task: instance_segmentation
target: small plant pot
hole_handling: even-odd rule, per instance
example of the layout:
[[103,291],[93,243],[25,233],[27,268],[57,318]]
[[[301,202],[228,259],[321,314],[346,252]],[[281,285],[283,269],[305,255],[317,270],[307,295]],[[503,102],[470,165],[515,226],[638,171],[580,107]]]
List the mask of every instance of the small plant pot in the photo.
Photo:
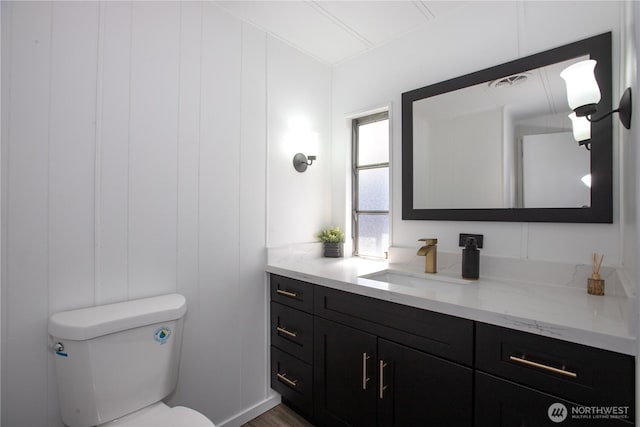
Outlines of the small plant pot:
[[325,242],[323,243],[324,253],[324,257],[336,258],[343,257],[343,250],[344,244],[340,242],[339,243]]

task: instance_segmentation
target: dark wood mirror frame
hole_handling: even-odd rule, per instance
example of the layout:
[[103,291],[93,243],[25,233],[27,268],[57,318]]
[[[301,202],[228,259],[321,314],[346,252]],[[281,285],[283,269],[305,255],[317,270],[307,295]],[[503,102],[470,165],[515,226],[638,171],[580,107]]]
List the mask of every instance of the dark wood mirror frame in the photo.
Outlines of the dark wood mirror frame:
[[612,103],[612,79],[611,32],[606,33],[469,74],[410,91],[402,94],[402,220],[498,221],[521,222],[597,223],[613,223],[612,168],[612,116],[608,117],[599,122],[592,123],[591,166],[592,183],[591,190],[591,205],[587,208],[509,208],[487,209],[415,209],[413,205],[413,102],[448,92],[559,62],[584,55],[588,55],[597,61],[596,78],[601,90],[601,98],[596,117],[610,111]]

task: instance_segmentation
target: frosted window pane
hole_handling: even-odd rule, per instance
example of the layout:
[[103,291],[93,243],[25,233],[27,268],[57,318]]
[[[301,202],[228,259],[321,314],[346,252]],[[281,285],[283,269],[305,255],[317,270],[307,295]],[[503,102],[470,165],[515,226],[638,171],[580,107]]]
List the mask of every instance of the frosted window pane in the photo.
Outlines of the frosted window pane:
[[389,244],[389,219],[388,215],[371,215],[362,214],[358,216],[359,233],[358,236],[358,255],[367,256],[384,257],[384,252],[388,250]]
[[388,167],[380,168],[360,170],[358,180],[358,210],[385,210],[389,210],[389,172]]
[[359,126],[358,166],[373,164],[385,163],[389,163],[389,128],[388,119]]

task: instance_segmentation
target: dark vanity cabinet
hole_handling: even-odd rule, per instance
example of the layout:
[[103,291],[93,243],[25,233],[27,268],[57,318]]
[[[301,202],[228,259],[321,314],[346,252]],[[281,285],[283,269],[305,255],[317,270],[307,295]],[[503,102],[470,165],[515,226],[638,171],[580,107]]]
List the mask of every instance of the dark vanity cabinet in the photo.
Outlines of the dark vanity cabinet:
[[316,420],[320,426],[424,426],[429,425],[470,426],[472,399],[471,394],[472,374],[470,369],[417,350],[335,322],[316,318],[316,350],[318,356],[314,363],[315,398]]
[[472,358],[473,322],[466,320],[327,288],[316,287],[314,297],[315,330],[314,349],[314,405],[316,423],[326,426],[415,426],[429,425],[470,426],[472,417]]
[[559,424],[565,410],[566,417],[560,425],[629,426],[635,417],[634,410],[634,395],[635,377],[634,358],[630,356],[500,327],[476,323],[476,399],[475,426],[493,426],[491,427],[552,425],[549,407],[560,402],[556,420]]
[[472,422],[472,399],[473,321],[466,320],[310,284],[271,274],[271,383],[273,388],[282,394],[283,401],[319,426],[407,426],[426,425],[469,426]]
[[[471,426],[482,427],[555,425],[549,411],[559,416],[565,407],[567,417],[560,425],[626,426],[632,424],[635,417],[634,395],[635,373],[634,357],[407,306],[315,285],[271,274],[271,385],[282,394],[283,401],[318,426],[338,427],[413,426]],[[590,411],[614,411],[620,418],[584,416]]]
[[315,345],[317,358],[315,362],[316,418],[321,425],[347,426],[376,426],[376,390],[377,384],[376,359],[377,340],[375,336],[341,324],[317,318],[316,323]]
[[271,319],[270,325],[271,349],[271,387],[280,393],[284,402],[306,418],[312,419],[313,413],[313,317],[312,313],[314,285],[281,276],[271,275],[270,287],[271,291],[271,301],[270,305]]

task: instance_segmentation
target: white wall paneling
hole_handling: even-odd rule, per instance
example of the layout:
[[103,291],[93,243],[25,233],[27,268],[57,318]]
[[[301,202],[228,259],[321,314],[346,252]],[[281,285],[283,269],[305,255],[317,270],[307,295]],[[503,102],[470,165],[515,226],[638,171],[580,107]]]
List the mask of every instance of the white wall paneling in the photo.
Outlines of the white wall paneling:
[[[6,214],[4,198],[5,191],[6,177],[4,173],[6,169],[4,149],[0,148],[0,200],[2,200],[0,207],[0,271],[1,283],[6,280],[4,273],[6,269],[6,265],[4,257],[6,250],[5,241],[2,237],[6,235],[5,220]],[[2,412],[2,375],[3,371],[2,367],[2,358],[4,353],[2,344],[4,325],[2,320],[4,307],[3,302],[3,297],[4,291],[0,288],[0,415]],[[7,136],[5,131],[6,127],[2,127],[2,123],[7,123],[8,113],[7,109],[0,110],[0,131],[1,139],[5,140]],[[9,79],[0,81],[0,98],[3,104],[7,105],[5,98],[8,91]],[[6,14],[2,14],[3,8],[0,4],[0,28],[8,26],[8,20]],[[6,37],[2,37],[2,32],[0,29],[0,51],[9,51]],[[6,61],[3,62],[0,54],[0,75],[5,75],[9,74],[5,65]]]
[[[240,264],[239,268],[240,316],[241,327],[244,332],[241,342],[241,402],[243,408],[259,400],[264,390],[270,393],[270,379],[263,376],[263,372],[269,372],[266,333],[269,322],[267,318],[267,287],[257,287],[252,284],[264,280],[265,274],[262,267],[266,260],[266,251],[263,239],[266,235],[266,87],[266,35],[246,24],[242,28],[243,49],[242,54],[242,109],[241,114],[242,128],[239,170],[240,199],[239,212],[240,228],[239,232]],[[263,351],[255,351],[261,344]]]
[[[201,369],[199,383],[208,390],[209,394],[196,397],[203,403],[213,402],[219,413],[231,414],[239,410],[240,391],[239,382],[241,367],[239,363],[240,335],[234,326],[238,320],[236,311],[230,312],[229,307],[239,308],[238,279],[239,246],[238,237],[239,179],[238,175],[240,127],[240,57],[241,25],[238,21],[225,19],[227,15],[220,15],[216,8],[208,7],[203,10],[201,96],[203,100],[200,113],[200,124],[199,191],[200,245],[199,258],[200,301],[207,301],[206,305],[200,304],[201,313],[206,313],[207,322],[200,331],[200,351],[214,359],[219,369]],[[206,384],[225,384],[225,387],[208,388]]]
[[49,257],[49,307],[50,313],[84,305],[94,300],[94,289],[91,285],[94,277],[94,180],[96,101],[96,81],[99,11],[98,2],[76,5],[65,3],[54,3],[52,20],[53,24],[51,48],[49,142],[49,217],[48,221]]
[[[48,278],[49,314],[67,309],[91,304],[94,300],[94,190],[97,56],[99,20],[99,4],[94,2],[75,5],[68,3],[54,3],[52,10],[52,25],[50,59],[50,103],[48,129],[49,133],[48,206]],[[52,358],[49,358],[48,373],[48,396],[55,396],[55,381]],[[56,399],[47,399],[48,419],[59,419]]]
[[129,230],[128,238],[129,276],[129,296],[133,298],[148,296],[155,293],[168,293],[176,290],[176,228],[178,105],[180,18],[180,4],[173,2],[160,3],[146,2],[134,2],[132,6],[130,119],[129,126],[129,190],[128,194]]
[[[7,66],[10,76],[1,76],[12,80],[6,99],[10,112],[9,123],[3,123],[8,129],[8,140],[21,142],[3,147],[7,157],[7,191],[3,196],[7,203],[6,264],[6,282],[13,285],[4,288],[4,316],[3,351],[3,425],[46,425],[48,400],[47,373],[48,364],[46,348],[47,339],[46,326],[49,298],[48,214],[49,190],[49,142],[51,43],[53,4],[26,3],[10,7],[3,4],[3,13],[10,16],[10,35],[3,24],[3,37],[10,40],[11,61]],[[9,59],[3,56],[3,63]]]
[[[624,234],[627,238],[625,248],[631,248],[625,251],[626,261],[625,266],[626,274],[640,287],[638,283],[640,276],[640,263],[638,259],[640,240],[640,229],[638,225],[640,218],[640,198],[638,197],[640,184],[640,150],[638,146],[638,126],[640,126],[640,118],[636,114],[632,119],[632,132],[626,136],[625,142],[630,148],[625,152],[629,157],[628,169],[625,169],[626,182],[630,182],[624,194],[626,202],[626,219],[627,225],[624,230]],[[639,77],[637,68],[638,60],[637,48],[640,44],[640,29],[636,23],[640,20],[640,7],[634,2],[626,5],[626,21],[627,36],[625,46],[627,50],[625,57],[627,61],[625,77],[622,81],[624,86],[628,85],[637,93],[639,86]],[[636,408],[640,400],[640,372],[636,368]],[[636,299],[636,310],[640,313],[640,299]],[[636,319],[636,331],[640,330],[640,319]],[[637,344],[638,349],[636,355],[640,354],[640,340]],[[637,99],[632,107],[637,108],[638,104]]]
[[[268,247],[292,243],[309,242],[316,240],[314,236],[323,227],[330,225],[330,208],[331,202],[329,173],[331,161],[329,112],[331,95],[331,74],[329,68],[320,68],[315,60],[298,52],[276,39],[270,38],[267,45],[268,129],[268,196]],[[296,172],[292,164],[293,157],[300,149],[295,140],[289,141],[287,137],[292,120],[302,120],[308,123],[311,131],[319,133],[319,149],[317,160],[303,173]]]
[[131,30],[132,8],[130,3],[120,2],[113,2],[106,4],[102,2],[100,11],[101,27],[98,65],[98,131],[96,137],[97,162],[96,199],[97,256],[96,271],[96,303],[104,304],[118,301],[129,294],[128,268],[129,166],[131,68]]
[[[203,324],[206,320],[206,311],[202,311],[200,306],[199,247],[199,231],[200,141],[201,106],[204,101],[200,93],[202,71],[200,66],[203,47],[202,43],[203,7],[201,3],[184,2],[182,6],[181,14],[180,79],[179,119],[178,184],[178,202],[177,281],[177,291],[185,296],[190,303],[184,325],[183,336],[183,351],[181,361],[180,378],[175,395],[172,397],[171,404],[194,405],[189,400],[194,390],[198,394],[204,394],[206,389],[199,380],[200,372],[206,369],[206,363],[197,353],[200,338],[206,329]],[[204,397],[199,397],[198,406],[204,405]]]
[[[269,388],[266,347],[266,307],[265,266],[267,191],[288,194],[291,188],[311,199],[301,217],[290,211],[292,203],[279,204],[271,213],[278,223],[279,242],[310,241],[328,216],[328,185],[322,175],[329,165],[330,69],[235,18],[210,2],[2,2],[2,100],[3,222],[2,317],[2,425],[59,427],[53,359],[47,348],[47,319],[52,312],[178,291],[187,297],[188,311],[185,323],[180,381],[169,403],[186,405],[206,414],[215,422],[232,426],[276,400]],[[289,105],[302,105],[323,137],[322,162],[304,176],[295,175],[290,158],[272,168],[290,174],[271,188],[267,180],[267,151],[281,151],[282,140],[268,141],[267,128],[281,129],[281,118],[290,116]],[[290,92],[287,82],[292,81],[298,93]]]
[[[640,126],[640,116],[633,114],[632,119],[631,129],[627,130],[619,124],[618,129],[621,137],[620,148],[621,195],[622,203],[621,211],[623,226],[622,239],[622,249],[624,256],[623,262],[627,276],[637,282],[640,277],[639,248],[640,239],[638,223],[640,212],[640,200],[639,196],[640,184],[640,149],[638,145],[638,126]],[[625,31],[621,33],[622,37],[621,57],[623,58],[622,69],[620,80],[620,91],[630,86],[634,94],[639,89],[637,64],[638,58],[636,50],[640,43],[640,30],[635,23],[640,10],[635,2],[629,2],[624,5],[624,17]],[[637,100],[633,100],[634,108],[638,105]],[[615,124],[620,120],[614,119]]]

